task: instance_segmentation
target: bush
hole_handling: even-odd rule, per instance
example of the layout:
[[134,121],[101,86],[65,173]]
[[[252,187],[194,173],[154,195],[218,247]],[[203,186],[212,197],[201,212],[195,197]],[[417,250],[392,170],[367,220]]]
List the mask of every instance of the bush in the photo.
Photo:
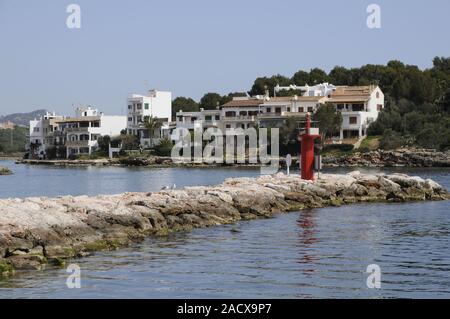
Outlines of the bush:
[[400,147],[404,145],[405,142],[401,135],[397,132],[391,129],[386,129],[384,132],[380,141],[380,148],[385,149],[395,149]]
[[328,144],[330,145],[325,145],[322,150],[322,152],[336,152],[334,151],[341,152],[349,152],[353,150],[354,148],[353,144]]
[[444,137],[442,133],[437,125],[430,124],[426,124],[424,128],[420,130],[416,137],[416,141],[418,145],[425,148],[436,149],[440,149],[444,141]]
[[173,147],[173,144],[171,140],[166,138],[162,139],[161,139],[160,143],[154,148],[155,150],[155,154],[159,156],[169,156],[171,155],[171,151]]

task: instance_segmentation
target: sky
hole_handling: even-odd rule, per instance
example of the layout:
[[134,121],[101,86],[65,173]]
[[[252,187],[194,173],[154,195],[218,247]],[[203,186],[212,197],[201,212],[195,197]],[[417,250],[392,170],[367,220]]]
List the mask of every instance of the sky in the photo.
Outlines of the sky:
[[[127,96],[132,93],[144,93],[149,89],[169,90],[174,96],[188,96],[197,100],[206,92],[226,93],[249,90],[255,78],[279,73],[291,77],[298,69],[307,70],[318,67],[328,71],[335,66],[356,67],[366,64],[383,64],[395,59],[424,68],[430,68],[434,56],[450,56],[450,0],[411,1],[403,0],[323,0],[319,1],[287,0],[127,0],[39,0],[0,0],[0,115],[44,108],[68,115],[73,114],[73,105],[93,105],[108,114],[125,114]],[[69,29],[65,23],[69,15],[65,10],[73,2],[81,7],[81,29]],[[367,28],[367,6],[374,3],[381,7],[381,29]]]

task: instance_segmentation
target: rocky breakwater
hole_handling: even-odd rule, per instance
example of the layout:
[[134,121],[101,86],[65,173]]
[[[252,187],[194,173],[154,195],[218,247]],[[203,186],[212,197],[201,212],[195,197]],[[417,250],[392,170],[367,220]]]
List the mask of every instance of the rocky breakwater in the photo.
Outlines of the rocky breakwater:
[[0,199],[0,273],[2,277],[8,276],[21,269],[43,269],[46,265],[63,266],[66,259],[84,256],[94,251],[114,249],[141,240],[147,236],[165,235],[171,232],[231,223],[241,220],[270,217],[277,213],[333,205],[333,206],[357,202],[390,201],[444,200],[449,198],[447,191],[433,181],[401,174],[385,175],[364,175],[356,172],[345,175],[322,174],[319,180],[312,182],[301,180],[298,176],[279,174],[255,178],[242,178],[228,179],[220,185],[205,187],[201,186],[150,193],[126,193],[118,195],[46,198]]
[[324,165],[329,166],[349,167],[354,166],[390,167],[450,167],[450,151],[445,152],[441,152],[433,150],[416,150],[400,149],[398,150],[379,150],[362,153],[357,152],[349,155],[339,156],[324,156],[322,160]]
[[12,173],[12,171],[8,168],[0,166],[0,176],[3,175],[11,175]]

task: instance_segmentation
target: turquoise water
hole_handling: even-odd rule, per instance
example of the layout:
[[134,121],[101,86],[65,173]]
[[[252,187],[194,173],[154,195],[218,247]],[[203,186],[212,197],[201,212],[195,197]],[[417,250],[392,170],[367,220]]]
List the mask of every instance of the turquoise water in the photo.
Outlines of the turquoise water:
[[[361,204],[309,210],[279,215],[271,219],[251,221],[175,234],[162,238],[150,238],[141,243],[112,252],[102,252],[86,258],[71,260],[81,267],[81,289],[68,289],[66,285],[67,274],[64,269],[49,269],[38,272],[22,272],[10,279],[0,282],[0,298],[273,298],[446,298],[450,298],[450,204],[446,201],[397,204]],[[43,195],[118,193],[125,191],[151,191],[174,183],[178,186],[216,184],[228,176],[257,176],[259,169],[183,169],[65,168],[16,166],[11,162],[0,162],[14,170],[15,175],[0,177],[0,197],[19,197]],[[396,169],[400,172],[431,178],[450,189],[450,170]],[[376,263],[381,267],[381,289],[369,289],[366,284],[366,266]]]

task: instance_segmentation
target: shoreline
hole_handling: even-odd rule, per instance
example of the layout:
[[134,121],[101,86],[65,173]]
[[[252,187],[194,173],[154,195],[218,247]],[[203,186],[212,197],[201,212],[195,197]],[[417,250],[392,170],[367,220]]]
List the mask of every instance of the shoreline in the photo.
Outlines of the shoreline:
[[322,174],[319,180],[313,182],[302,180],[296,176],[280,174],[255,178],[231,178],[216,186],[194,186],[176,190],[171,190],[148,193],[125,193],[117,195],[85,196],[63,196],[55,198],[38,197],[21,199],[0,199],[0,277],[8,277],[21,270],[42,270],[48,265],[57,267],[65,265],[65,260],[86,256],[96,251],[116,249],[140,241],[149,236],[160,236],[179,231],[187,231],[197,228],[234,223],[239,221],[260,218],[269,218],[279,213],[362,202],[396,202],[438,200],[445,200],[450,198],[448,191],[431,180],[399,174],[363,174],[353,172],[345,175],[331,174]]
[[[323,167],[372,167],[376,168],[403,167],[425,168],[436,167],[450,167],[450,151],[444,152],[422,149],[400,149],[396,150],[379,150],[362,153],[360,152],[355,152],[348,154],[335,155],[329,154],[322,156],[322,161]],[[178,163],[174,163],[170,157],[151,156],[149,157],[130,157],[110,159],[57,160],[42,160],[16,159],[15,164],[37,165],[60,166],[74,167],[79,166],[99,166],[122,167],[142,167],[157,168],[180,167],[193,167],[197,168],[208,167],[253,167],[257,168],[263,165],[259,163],[203,163],[183,162]],[[298,166],[298,157],[293,155],[291,168]],[[285,157],[278,157],[280,167],[285,167]]]

